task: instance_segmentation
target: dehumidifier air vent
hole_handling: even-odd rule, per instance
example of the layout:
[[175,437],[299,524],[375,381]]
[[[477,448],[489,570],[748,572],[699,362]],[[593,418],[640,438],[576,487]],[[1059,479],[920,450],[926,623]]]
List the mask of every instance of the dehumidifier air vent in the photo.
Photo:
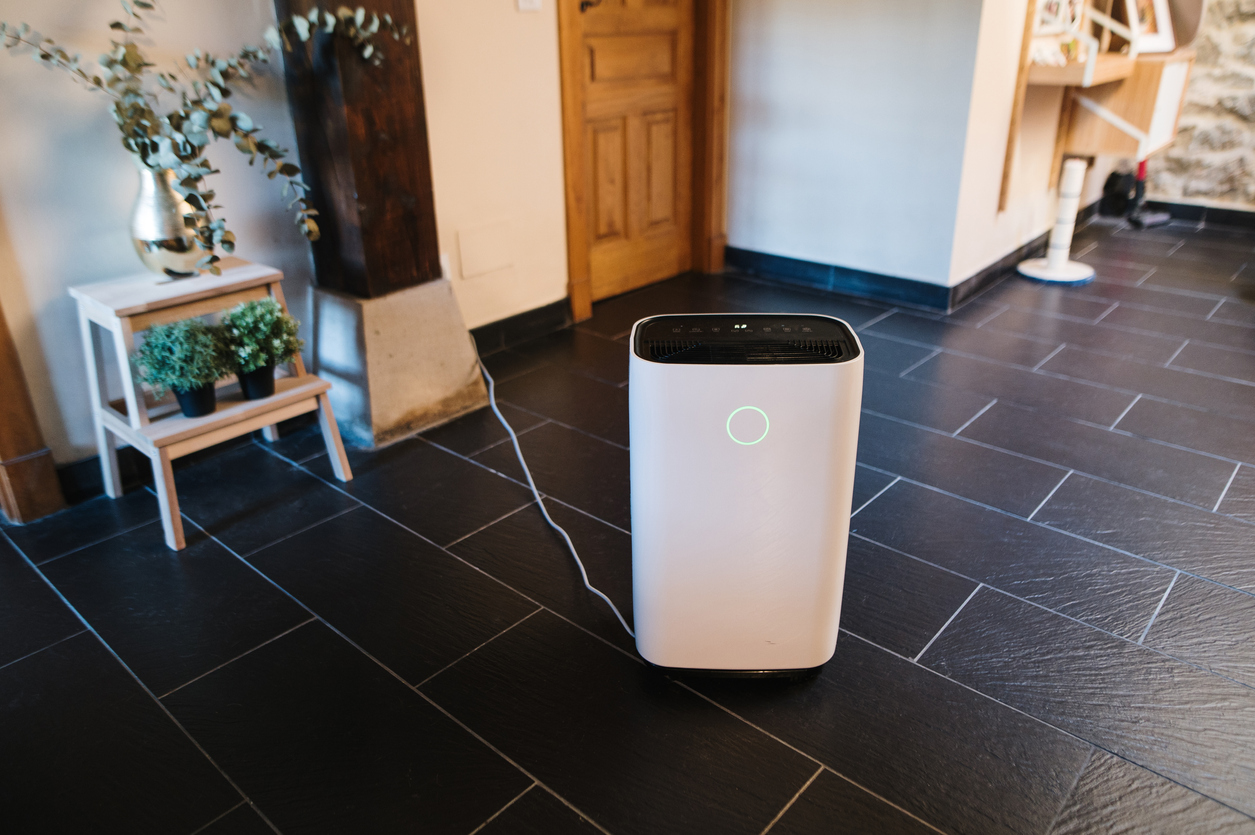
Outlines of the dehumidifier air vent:
[[837,639],[860,412],[863,365],[859,340],[844,321],[820,315],[714,314],[651,317],[635,324],[631,340],[629,395],[633,594],[637,648],[646,660],[663,667],[741,672],[787,671],[817,667],[831,658]]

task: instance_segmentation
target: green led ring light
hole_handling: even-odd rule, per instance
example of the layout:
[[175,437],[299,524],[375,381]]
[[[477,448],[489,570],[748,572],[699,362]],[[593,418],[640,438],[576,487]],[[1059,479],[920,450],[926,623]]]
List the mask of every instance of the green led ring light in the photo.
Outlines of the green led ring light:
[[[733,441],[741,445],[754,445],[762,441],[767,435],[770,427],[770,423],[768,417],[764,411],[754,406],[744,406],[734,410],[728,417],[726,425],[726,429],[729,436]],[[731,421],[737,414],[746,410],[751,410],[756,412],[762,416],[765,423],[765,427],[763,433],[758,439],[751,441],[743,441],[735,437],[731,430]]]

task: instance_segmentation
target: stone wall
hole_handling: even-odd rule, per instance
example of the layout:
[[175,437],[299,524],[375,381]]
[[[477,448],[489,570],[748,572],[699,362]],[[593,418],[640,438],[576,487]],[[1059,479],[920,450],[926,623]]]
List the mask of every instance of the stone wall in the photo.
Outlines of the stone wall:
[[1188,88],[1178,136],[1171,147],[1154,155],[1150,160],[1148,192],[1152,199],[1255,211],[1255,0],[1211,0],[1201,30],[1193,45],[1198,55]]

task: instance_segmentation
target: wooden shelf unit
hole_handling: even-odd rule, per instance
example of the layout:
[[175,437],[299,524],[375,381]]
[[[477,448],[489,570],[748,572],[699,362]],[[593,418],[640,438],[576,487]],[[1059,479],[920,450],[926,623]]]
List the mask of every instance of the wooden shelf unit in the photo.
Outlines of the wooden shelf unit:
[[[270,297],[286,307],[281,288],[282,273],[272,268],[232,258],[223,260],[221,276],[205,273],[193,278],[175,280],[151,273],[71,288],[70,293],[76,300],[92,398],[93,418],[106,494],[116,499],[122,492],[116,452],[118,440],[130,444],[151,460],[167,546],[178,551],[186,547],[171,464],[172,460],[261,428],[269,441],[277,439],[278,422],[316,410],[332,466],[338,480],[349,481],[352,476],[327,393],[331,384],[306,372],[299,353],[290,364],[289,375],[277,378],[275,395],[257,400],[244,400],[237,384],[219,382],[217,410],[206,416],[188,419],[168,399],[156,400],[136,380],[131,364],[135,335],[152,326],[222,312],[244,301]],[[112,402],[105,393],[106,359],[101,330],[112,335],[114,357],[126,396]]]
[[1122,53],[1104,52],[1096,56],[1093,76],[1088,85],[1085,81],[1086,65],[1081,62],[1073,62],[1061,67],[1030,64],[1027,81],[1028,85],[1082,87],[1102,85],[1127,78],[1133,74],[1136,59]]

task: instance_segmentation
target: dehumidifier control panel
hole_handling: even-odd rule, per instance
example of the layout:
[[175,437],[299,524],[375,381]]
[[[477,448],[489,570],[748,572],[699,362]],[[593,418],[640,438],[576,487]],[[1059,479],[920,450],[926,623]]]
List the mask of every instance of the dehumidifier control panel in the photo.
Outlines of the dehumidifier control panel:
[[658,316],[647,319],[636,328],[634,351],[641,358],[652,362],[678,364],[733,365],[811,364],[848,362],[859,356],[858,342],[844,322],[827,316],[788,314],[683,314]]

